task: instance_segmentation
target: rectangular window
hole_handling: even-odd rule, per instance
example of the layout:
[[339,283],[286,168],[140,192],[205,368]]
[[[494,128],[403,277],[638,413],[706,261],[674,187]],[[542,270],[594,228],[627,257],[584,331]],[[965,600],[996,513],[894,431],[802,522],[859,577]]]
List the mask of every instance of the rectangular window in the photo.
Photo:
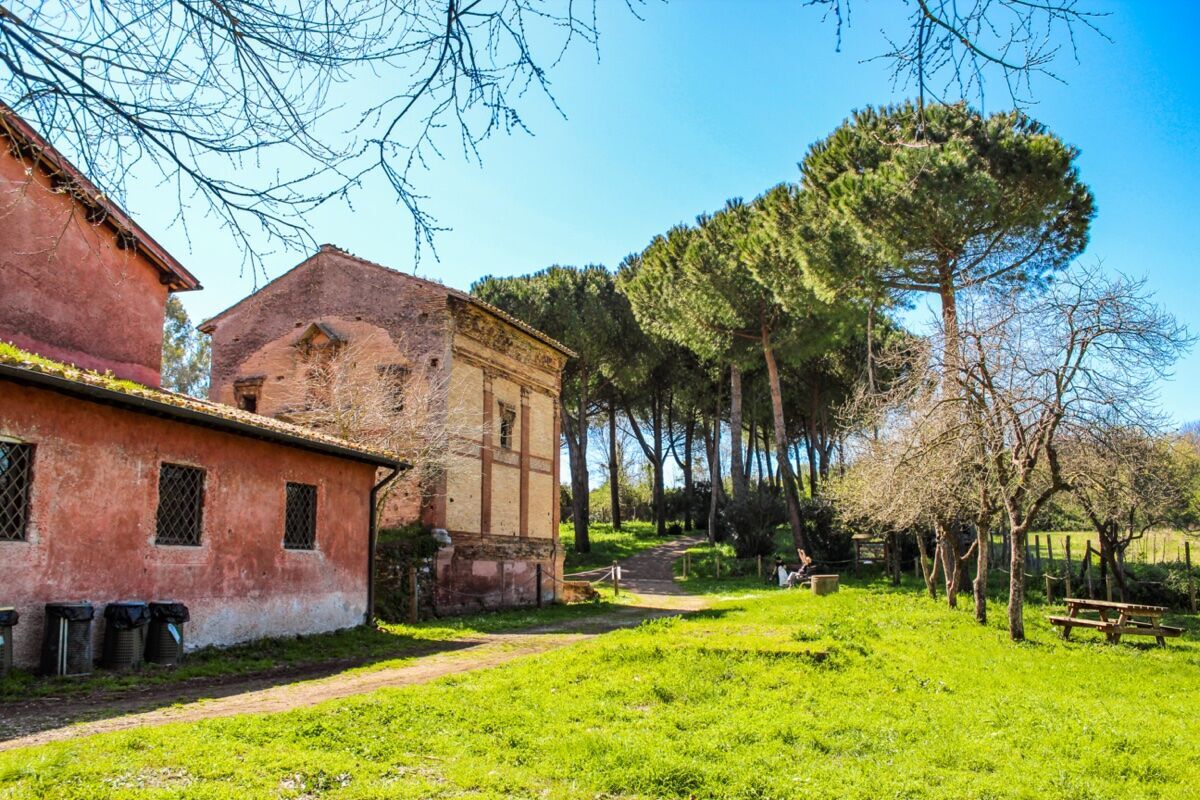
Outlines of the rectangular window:
[[33,445],[0,441],[0,541],[24,541],[30,514],[30,488],[32,480]]
[[204,495],[205,471],[194,467],[165,463],[160,466],[156,543],[162,545],[200,546],[201,541]]
[[511,407],[501,402],[500,407],[500,446],[502,449],[509,450],[513,449],[513,440],[516,422],[516,411]]
[[312,550],[315,546],[315,532],[317,497],[316,487],[312,485],[288,482],[285,487],[286,495],[284,545],[285,549],[295,549]]

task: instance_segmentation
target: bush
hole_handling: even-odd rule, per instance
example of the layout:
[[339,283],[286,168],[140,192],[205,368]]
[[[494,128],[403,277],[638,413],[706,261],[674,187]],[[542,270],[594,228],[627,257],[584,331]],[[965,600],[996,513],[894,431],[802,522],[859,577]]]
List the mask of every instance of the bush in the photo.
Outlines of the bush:
[[677,537],[682,535],[684,531],[682,523],[677,522],[673,522],[667,525],[666,532],[668,536]]
[[774,553],[774,528],[786,521],[786,508],[781,497],[766,489],[758,489],[743,501],[730,503],[723,515],[730,531],[736,557],[747,558]]

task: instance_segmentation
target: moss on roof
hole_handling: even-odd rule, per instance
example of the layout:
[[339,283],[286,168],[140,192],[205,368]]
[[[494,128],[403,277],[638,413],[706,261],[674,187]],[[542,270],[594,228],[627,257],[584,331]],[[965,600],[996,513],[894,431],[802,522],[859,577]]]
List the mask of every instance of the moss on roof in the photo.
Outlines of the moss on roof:
[[257,427],[264,431],[307,440],[315,443],[353,450],[373,458],[391,463],[402,462],[400,457],[383,449],[363,445],[325,434],[313,429],[242,410],[231,406],[160,389],[154,389],[138,383],[116,377],[110,372],[103,373],[52,360],[24,350],[0,339],[0,364],[59,378],[86,386],[98,388],[223,420]]

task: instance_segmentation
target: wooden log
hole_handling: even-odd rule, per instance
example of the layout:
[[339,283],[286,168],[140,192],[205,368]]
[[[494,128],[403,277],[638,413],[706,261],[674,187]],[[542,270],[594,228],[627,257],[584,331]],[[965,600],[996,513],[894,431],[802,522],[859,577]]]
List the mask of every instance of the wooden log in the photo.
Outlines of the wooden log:
[[813,575],[811,578],[811,590],[813,594],[821,596],[831,594],[838,591],[838,575],[834,574],[832,575]]
[[1184,545],[1185,565],[1188,578],[1188,584],[1189,590],[1191,611],[1193,614],[1197,613],[1197,597],[1190,553],[1190,541],[1185,541]]

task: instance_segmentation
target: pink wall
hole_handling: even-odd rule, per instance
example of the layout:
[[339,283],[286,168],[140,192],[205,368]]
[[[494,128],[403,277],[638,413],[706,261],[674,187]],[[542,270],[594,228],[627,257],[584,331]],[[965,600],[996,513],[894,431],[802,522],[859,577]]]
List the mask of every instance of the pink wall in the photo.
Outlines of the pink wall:
[[[259,637],[334,630],[362,623],[365,610],[370,487],[376,478],[373,466],[110,407],[0,380],[0,434],[36,444],[32,493],[32,516],[26,542],[0,542],[4,579],[0,583],[0,606],[15,605],[23,616],[15,634],[17,663],[35,666],[42,636],[42,606],[47,601],[89,600],[98,606],[115,599],[177,599],[189,604],[193,618],[187,629],[188,645],[227,644]],[[154,545],[159,462],[191,464],[207,470],[201,547],[167,547]],[[285,481],[315,484],[318,488],[317,546],[315,551],[285,550],[282,546]],[[102,620],[97,620],[95,645],[99,648]]]
[[65,194],[53,191],[49,178],[12,155],[7,147],[0,147],[0,339],[46,356],[154,386],[160,383],[161,345],[167,287],[160,282],[158,270],[131,251],[118,248],[113,229],[88,223],[85,208]]

